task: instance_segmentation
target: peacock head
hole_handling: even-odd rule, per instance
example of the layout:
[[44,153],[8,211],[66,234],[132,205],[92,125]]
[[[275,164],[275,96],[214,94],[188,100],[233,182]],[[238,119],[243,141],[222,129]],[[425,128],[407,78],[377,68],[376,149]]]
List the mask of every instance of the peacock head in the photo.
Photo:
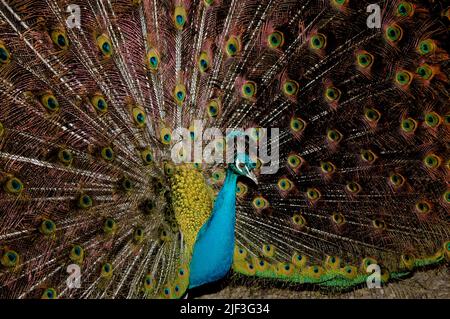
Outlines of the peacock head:
[[240,153],[236,155],[234,163],[229,164],[229,169],[234,173],[240,176],[244,176],[249,178],[251,179],[256,183],[257,183],[257,179],[253,171],[256,167],[256,161],[251,158],[248,154],[244,153]]

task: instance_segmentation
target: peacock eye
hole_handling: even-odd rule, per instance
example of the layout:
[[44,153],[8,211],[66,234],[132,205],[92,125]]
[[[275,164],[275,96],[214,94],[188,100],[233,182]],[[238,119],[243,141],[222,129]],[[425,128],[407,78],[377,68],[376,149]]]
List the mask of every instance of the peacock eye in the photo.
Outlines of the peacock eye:
[[381,115],[378,110],[371,108],[366,108],[364,112],[365,118],[370,122],[376,122],[380,119]]
[[0,63],[2,64],[6,64],[10,63],[11,59],[11,57],[9,49],[0,41]]
[[298,117],[293,117],[290,122],[290,127],[292,132],[297,133],[303,132],[306,126],[306,122],[300,118]]
[[425,115],[425,122],[428,127],[433,128],[437,127],[442,121],[441,117],[435,112],[431,112],[426,114]]
[[447,204],[450,203],[450,190],[447,190],[443,195],[443,199]]
[[292,183],[289,179],[285,178],[282,178],[278,180],[277,186],[280,191],[282,191],[286,192],[292,189],[293,188],[293,184]]
[[175,26],[178,30],[182,30],[184,28],[187,18],[187,13],[185,7],[181,6],[177,6],[175,9],[173,17]]
[[73,246],[70,252],[69,257],[73,262],[75,262],[79,263],[83,260],[84,256],[84,250],[81,246],[77,245]]
[[345,217],[340,213],[333,213],[332,215],[332,219],[335,224],[339,226],[344,224],[345,222]]
[[360,156],[362,160],[370,164],[374,162],[376,158],[375,154],[370,150],[361,150],[360,152]]
[[98,113],[103,113],[107,112],[108,106],[108,105],[103,95],[97,94],[90,99],[91,104],[94,106],[94,107]]
[[338,101],[341,95],[341,94],[340,90],[334,87],[327,87],[325,91],[325,95],[326,99],[330,102],[333,102]]
[[392,24],[386,28],[385,34],[385,38],[388,42],[395,43],[401,40],[401,39],[403,35],[403,31],[401,27],[396,24]]
[[201,73],[203,73],[209,70],[210,66],[211,60],[207,52],[202,52],[200,55],[198,62],[198,66]]
[[293,222],[295,226],[302,227],[306,226],[306,220],[303,215],[299,214],[294,214],[292,218],[292,222]]
[[174,90],[174,96],[176,103],[180,106],[183,104],[186,98],[186,86],[185,88],[184,84],[177,84]]
[[41,299],[57,299],[57,293],[55,289],[53,288],[49,288],[45,289],[41,297]]
[[310,44],[310,48],[314,50],[318,50],[322,49],[326,47],[326,37],[324,34],[318,33],[311,36],[309,46]]
[[405,181],[404,177],[401,174],[395,173],[391,175],[389,179],[392,186],[396,188],[397,188],[403,185]]
[[261,196],[258,196],[253,199],[252,203],[254,207],[255,208],[259,210],[264,209],[268,207],[268,203],[266,199],[265,198]]
[[339,9],[342,8],[342,7],[347,5],[349,0],[331,0],[331,4],[334,6]]
[[207,112],[209,117],[212,118],[216,118],[218,115],[220,111],[220,104],[219,100],[215,99],[211,100],[210,100],[207,105]]
[[240,52],[241,48],[240,40],[239,38],[235,36],[231,36],[226,43],[225,47],[226,49],[226,53],[229,57],[233,57],[237,55]]
[[101,152],[101,157],[105,160],[109,162],[113,161],[115,158],[115,153],[113,149],[109,146],[102,148],[100,154]]
[[215,0],[205,0],[203,1],[205,5],[206,6],[211,6],[213,4]]
[[422,79],[426,80],[430,80],[432,79],[434,75],[433,70],[429,65],[425,64],[423,64],[416,69],[416,74],[418,74]]
[[396,83],[401,86],[408,86],[412,81],[413,77],[411,73],[407,71],[403,70],[401,70],[397,72],[395,78]]
[[158,51],[155,49],[153,48],[148,51],[146,60],[147,62],[147,66],[151,71],[155,72],[158,70],[160,62],[160,59]]
[[283,85],[283,93],[287,96],[289,97],[297,95],[299,89],[299,85],[296,81],[292,80],[286,80]]
[[326,174],[330,174],[334,173],[336,169],[334,165],[330,162],[321,162],[321,168],[322,172]]
[[96,39],[97,45],[99,49],[105,58],[110,58],[113,53],[112,45],[110,39],[106,34],[101,34],[103,35],[99,35]]
[[79,208],[83,209],[87,209],[91,207],[93,205],[93,201],[91,197],[92,196],[90,196],[86,194],[81,194],[83,195],[79,196],[78,201],[77,203]]
[[137,127],[141,128],[145,127],[146,123],[146,116],[145,111],[138,107],[134,107],[132,110],[132,114],[134,122]]
[[321,194],[318,189],[314,188],[308,188],[306,194],[308,199],[312,201],[316,201],[321,198]]
[[365,51],[360,51],[362,52],[357,53],[357,62],[359,67],[364,68],[368,68],[371,66],[372,66],[374,59],[373,55]]
[[355,194],[359,193],[361,191],[361,187],[358,183],[354,182],[349,182],[346,186],[346,188],[350,193]]
[[109,263],[104,263],[101,268],[101,271],[100,276],[104,278],[110,278],[112,276],[113,268],[111,264]]
[[334,142],[337,143],[341,141],[342,139],[342,135],[339,131],[332,129],[327,132],[327,137],[330,142]]
[[19,262],[19,254],[16,252],[12,250],[7,250],[3,255],[1,259],[1,263],[4,267],[11,268],[16,266]]
[[170,130],[167,128],[162,128],[160,134],[161,142],[166,145],[170,144],[172,139],[172,135]]
[[56,98],[53,94],[49,93],[45,93],[47,94],[42,95],[40,99],[41,104],[50,112],[55,112],[59,110],[60,108],[59,104]]
[[382,230],[386,229],[386,224],[383,220],[379,219],[375,219],[372,221],[372,225],[377,229]]
[[431,39],[425,39],[421,41],[420,41],[418,45],[417,50],[421,55],[426,55],[434,53],[436,49],[436,45],[434,41]]
[[278,31],[275,31],[268,35],[267,41],[269,46],[269,47],[273,49],[280,48],[283,46],[284,42],[284,35],[282,32]]
[[418,212],[422,214],[426,214],[430,212],[431,210],[431,205],[426,201],[420,201],[416,203],[415,207],[417,211]]
[[146,291],[147,289],[147,291],[151,289],[152,287],[153,289],[153,282],[154,282],[153,278],[151,274],[147,274],[144,279],[144,287]]
[[238,182],[236,192],[237,196],[242,197],[243,197],[247,194],[248,190],[248,189],[247,185],[241,182]]
[[401,125],[402,130],[406,133],[411,133],[415,131],[417,127],[417,123],[414,119],[410,118],[407,118],[402,120]]
[[441,160],[437,155],[433,154],[430,154],[426,156],[423,161],[426,167],[431,168],[429,169],[434,169],[440,166],[441,162]]
[[141,157],[144,163],[144,165],[148,165],[152,163],[153,161],[153,155],[150,149],[146,148],[148,149],[144,149],[141,153]]
[[133,241],[136,243],[141,243],[143,241],[144,237],[144,232],[143,228],[139,227],[135,229],[133,235]]
[[414,9],[411,3],[402,1],[397,7],[396,15],[402,17],[409,17],[413,15],[414,11]]
[[[225,174],[223,170],[217,170],[212,173],[213,182],[214,181],[215,183],[222,182],[225,178]],[[242,169],[245,167],[238,166]],[[244,164],[243,166],[245,166]]]
[[256,83],[255,83],[251,81],[247,81],[242,85],[241,90],[242,96],[247,99],[250,99],[254,97],[256,93]]
[[62,30],[55,30],[51,32],[51,38],[54,44],[61,49],[64,50],[68,49],[69,45],[69,40],[68,40],[66,32]]
[[47,219],[43,221],[42,222],[40,225],[39,230],[42,234],[46,235],[50,235],[54,233],[56,230],[56,226],[54,222],[51,220]]
[[22,181],[15,177],[9,177],[3,187],[6,192],[10,194],[18,195],[23,191],[24,187]]

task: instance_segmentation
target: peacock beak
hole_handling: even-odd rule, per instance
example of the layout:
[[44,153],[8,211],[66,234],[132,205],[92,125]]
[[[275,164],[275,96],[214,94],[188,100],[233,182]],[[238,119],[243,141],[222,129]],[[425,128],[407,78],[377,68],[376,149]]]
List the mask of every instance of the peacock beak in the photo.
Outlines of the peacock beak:
[[249,178],[256,184],[258,184],[258,181],[256,175],[252,172],[247,170],[246,174],[245,176]]

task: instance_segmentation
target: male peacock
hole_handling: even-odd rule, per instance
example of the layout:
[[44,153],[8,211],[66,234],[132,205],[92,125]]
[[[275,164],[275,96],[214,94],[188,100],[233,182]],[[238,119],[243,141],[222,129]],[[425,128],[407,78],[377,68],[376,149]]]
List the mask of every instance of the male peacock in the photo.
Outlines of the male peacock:
[[[401,278],[416,270],[444,263],[450,259],[449,188],[449,59],[443,43],[448,42],[449,10],[441,1],[348,0],[0,0],[0,298],[180,298],[190,288],[222,278],[230,269],[237,274],[287,282],[297,285],[312,284],[325,289],[351,289],[365,283],[375,264],[381,268],[381,283]],[[279,128],[279,168],[276,174],[261,174],[265,161],[237,152],[234,163],[209,165],[203,162],[177,164],[171,155],[175,128],[188,127],[193,140],[201,139],[193,121],[202,119],[207,128],[254,128],[248,139],[259,140],[261,128]],[[380,27],[368,27],[368,5],[377,3],[380,9]],[[79,288],[70,285],[68,269],[80,269]],[[225,139],[217,144],[221,150],[229,141]],[[244,176],[257,175],[258,184]]]

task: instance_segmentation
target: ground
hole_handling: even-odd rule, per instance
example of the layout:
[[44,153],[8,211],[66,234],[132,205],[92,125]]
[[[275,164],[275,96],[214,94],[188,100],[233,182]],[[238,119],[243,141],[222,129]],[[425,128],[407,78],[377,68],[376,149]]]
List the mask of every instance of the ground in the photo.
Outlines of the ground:
[[401,281],[394,282],[381,289],[371,289],[363,288],[350,292],[338,294],[329,294],[317,290],[307,291],[298,291],[290,289],[272,288],[262,288],[256,285],[244,286],[236,282],[224,283],[224,288],[216,292],[203,294],[198,298],[203,298],[214,299],[218,298],[229,299],[276,299],[280,298],[287,299],[321,298],[349,298],[351,299],[364,298],[441,298],[450,299],[450,268],[443,266],[442,268],[415,273],[414,275]]

